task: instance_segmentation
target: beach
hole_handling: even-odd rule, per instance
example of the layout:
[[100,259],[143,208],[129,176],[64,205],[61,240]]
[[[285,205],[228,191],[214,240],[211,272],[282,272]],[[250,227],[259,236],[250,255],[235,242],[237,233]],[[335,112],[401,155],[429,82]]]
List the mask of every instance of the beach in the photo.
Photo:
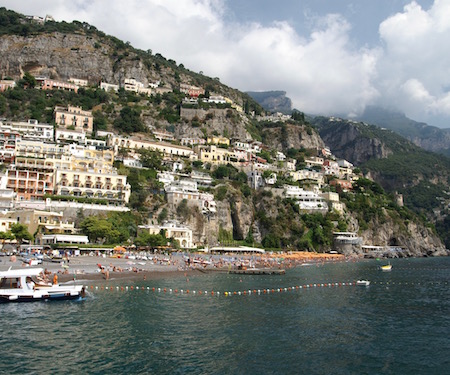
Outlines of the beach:
[[[56,274],[60,283],[76,280],[96,281],[121,279],[132,280],[152,280],[171,277],[184,277],[195,274],[214,272],[227,272],[232,268],[236,268],[242,265],[249,267],[282,269],[295,267],[310,262],[329,262],[344,261],[344,256],[340,254],[326,254],[303,252],[290,252],[286,253],[266,254],[260,256],[250,255],[217,255],[194,253],[188,255],[180,253],[152,255],[141,259],[135,259],[135,256],[112,257],[104,255],[87,255],[66,257],[64,261],[58,262],[44,261],[34,268],[43,268],[50,279]],[[22,261],[20,257],[2,256],[0,260],[0,270],[4,271],[12,267],[13,269],[31,267]]]

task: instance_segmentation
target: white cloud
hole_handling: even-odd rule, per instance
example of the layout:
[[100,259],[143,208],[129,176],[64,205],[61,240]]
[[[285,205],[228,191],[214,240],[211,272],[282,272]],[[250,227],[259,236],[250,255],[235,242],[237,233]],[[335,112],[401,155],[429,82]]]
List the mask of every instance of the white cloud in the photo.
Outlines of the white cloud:
[[44,1],[5,0],[3,5],[27,14],[52,15],[58,20],[76,20],[84,21],[141,49],[149,49],[185,65],[189,69],[220,78],[222,82],[242,90],[285,90],[297,109],[310,113],[328,114],[337,113],[358,113],[367,105],[380,101],[397,105],[413,118],[427,120],[433,115],[450,116],[449,95],[445,87],[450,87],[450,49],[445,48],[450,38],[450,1],[436,0],[430,10],[424,10],[415,2],[411,2],[400,12],[391,16],[381,23],[379,30],[382,46],[372,49],[355,46],[351,26],[340,14],[330,14],[309,20],[315,25],[309,35],[300,36],[288,22],[275,21],[269,26],[256,23],[229,23],[227,0],[129,0],[125,2],[120,0],[98,1],[79,0],[69,2],[64,0]]
[[[430,10],[424,10],[415,1],[404,7],[403,11],[388,18],[379,27],[380,36],[385,44],[385,53],[379,64],[379,74],[382,78],[380,89],[384,94],[385,100],[391,104],[400,106],[411,118],[426,121],[433,122],[433,116],[450,118],[449,94],[447,89],[450,83],[450,50],[447,46],[450,39],[450,1],[436,0]],[[446,126],[450,126],[449,120]]]

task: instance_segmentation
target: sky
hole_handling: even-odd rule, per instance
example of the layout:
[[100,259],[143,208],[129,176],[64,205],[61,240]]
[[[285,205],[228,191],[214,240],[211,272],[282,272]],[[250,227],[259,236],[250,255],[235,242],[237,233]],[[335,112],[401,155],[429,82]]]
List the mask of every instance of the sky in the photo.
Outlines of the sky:
[[359,115],[367,105],[379,105],[399,110],[412,119],[436,126],[450,128],[450,0],[167,0],[0,0],[0,5],[27,15],[52,15],[56,21],[84,21],[139,48],[161,54],[193,71],[202,72],[206,75],[219,78],[221,82],[242,91],[283,90],[292,101],[294,108],[309,114],[332,115],[338,113],[350,118]]

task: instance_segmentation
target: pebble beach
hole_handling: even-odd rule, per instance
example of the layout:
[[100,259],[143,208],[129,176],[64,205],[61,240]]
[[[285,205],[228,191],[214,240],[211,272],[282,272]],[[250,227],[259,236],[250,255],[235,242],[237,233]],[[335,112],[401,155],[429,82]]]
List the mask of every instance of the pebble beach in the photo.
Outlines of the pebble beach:
[[60,283],[76,280],[95,281],[121,279],[134,280],[141,279],[155,279],[171,277],[185,277],[194,273],[225,272],[242,264],[262,268],[292,268],[310,262],[317,263],[343,261],[344,257],[339,254],[324,254],[304,252],[290,252],[288,253],[266,254],[261,256],[241,255],[217,255],[192,253],[188,256],[180,253],[174,253],[170,255],[154,255],[145,259],[136,259],[125,257],[118,258],[101,255],[90,256],[86,255],[69,257],[63,262],[52,262],[44,260],[40,265],[32,266],[23,262],[20,257],[4,256],[0,257],[0,271],[28,267],[43,268],[51,280],[56,274]]

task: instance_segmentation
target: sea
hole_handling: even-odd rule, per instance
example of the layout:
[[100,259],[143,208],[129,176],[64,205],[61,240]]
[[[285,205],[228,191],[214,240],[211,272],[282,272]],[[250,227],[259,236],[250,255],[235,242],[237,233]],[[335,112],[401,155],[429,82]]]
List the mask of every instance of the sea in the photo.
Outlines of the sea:
[[[185,275],[133,281],[115,280],[91,282],[85,281],[88,292],[85,300],[0,304],[1,323],[0,344],[0,374],[440,374],[450,374],[450,258],[392,259],[392,272],[381,272],[379,268],[386,260],[317,264],[310,264],[287,270],[285,275],[236,275],[224,273],[206,273],[193,276]],[[355,281],[363,279],[371,281],[368,287],[354,285]]]

